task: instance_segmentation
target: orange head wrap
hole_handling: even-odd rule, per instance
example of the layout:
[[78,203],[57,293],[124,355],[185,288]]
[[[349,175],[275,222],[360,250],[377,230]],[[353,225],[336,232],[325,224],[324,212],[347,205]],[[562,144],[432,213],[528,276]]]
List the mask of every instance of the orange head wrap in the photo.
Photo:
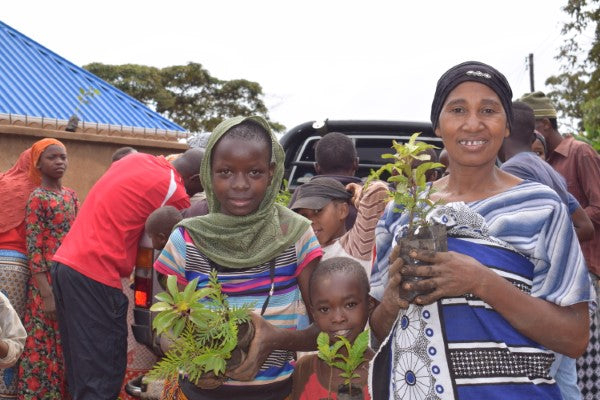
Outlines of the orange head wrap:
[[57,145],[63,148],[65,148],[64,144],[59,141],[59,140],[51,138],[44,138],[34,143],[31,149],[31,161],[29,173],[31,178],[38,186],[41,182],[41,174],[37,166],[40,157],[44,150],[51,145]]

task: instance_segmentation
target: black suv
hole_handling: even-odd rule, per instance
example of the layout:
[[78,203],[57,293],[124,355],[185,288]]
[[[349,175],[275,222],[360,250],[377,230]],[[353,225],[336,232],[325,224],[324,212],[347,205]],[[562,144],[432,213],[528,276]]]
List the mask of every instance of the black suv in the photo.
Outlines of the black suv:
[[420,140],[431,143],[440,148],[443,146],[441,139],[435,136],[430,123],[418,122],[394,121],[346,120],[326,120],[324,121],[312,121],[301,124],[285,133],[280,140],[285,152],[285,177],[288,181],[289,187],[292,191],[315,175],[314,164],[315,160],[314,151],[315,144],[321,137],[330,132],[339,132],[351,137],[355,145],[359,161],[359,169],[356,175],[362,178],[367,177],[371,169],[375,169],[385,163],[380,155],[391,152],[392,140],[403,142],[407,141],[414,132],[421,132]]

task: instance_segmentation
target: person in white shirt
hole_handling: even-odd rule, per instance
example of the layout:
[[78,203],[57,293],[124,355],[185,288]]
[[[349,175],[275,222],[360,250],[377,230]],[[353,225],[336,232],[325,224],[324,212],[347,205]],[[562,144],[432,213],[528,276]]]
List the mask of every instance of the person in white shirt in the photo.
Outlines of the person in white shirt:
[[14,365],[22,353],[27,335],[25,330],[19,317],[6,296],[0,292],[0,368],[8,368]]

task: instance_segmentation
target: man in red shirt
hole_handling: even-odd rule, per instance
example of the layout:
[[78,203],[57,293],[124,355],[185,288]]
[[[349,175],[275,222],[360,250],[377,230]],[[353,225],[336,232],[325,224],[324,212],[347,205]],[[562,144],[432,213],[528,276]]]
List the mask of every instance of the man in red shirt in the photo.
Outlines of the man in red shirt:
[[145,221],[151,212],[165,204],[181,209],[191,206],[188,197],[202,190],[199,178],[199,172],[203,151],[199,149],[190,149],[171,163],[161,157],[140,153],[132,154],[113,164],[91,189],[72,226],[53,259],[56,263],[52,269],[53,290],[56,298],[60,333],[64,352],[69,390],[74,400],[117,399],[125,374],[127,347],[127,329],[126,318],[128,301],[121,288],[121,278],[129,276],[134,267],[138,241],[143,233]]

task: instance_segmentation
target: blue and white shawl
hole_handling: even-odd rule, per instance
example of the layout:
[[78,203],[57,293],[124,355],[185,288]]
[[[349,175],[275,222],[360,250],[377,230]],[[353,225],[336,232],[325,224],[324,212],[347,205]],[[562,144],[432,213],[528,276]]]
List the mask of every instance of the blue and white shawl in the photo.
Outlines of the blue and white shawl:
[[[468,294],[460,297],[444,298],[428,306],[411,306],[399,315],[390,334],[381,347],[371,366],[370,387],[373,399],[549,399],[560,398],[559,390],[548,372],[554,358],[552,352],[516,331],[503,317],[481,299]],[[472,256],[525,292],[562,306],[594,301],[594,294],[583,257],[567,210],[554,191],[541,184],[525,181],[505,192],[473,203],[450,203],[435,209],[427,217],[448,227],[448,249]],[[407,223],[407,216],[393,212],[393,204],[388,206],[376,229],[377,255],[371,279],[371,295],[380,301],[387,281],[388,258],[397,235]]]

